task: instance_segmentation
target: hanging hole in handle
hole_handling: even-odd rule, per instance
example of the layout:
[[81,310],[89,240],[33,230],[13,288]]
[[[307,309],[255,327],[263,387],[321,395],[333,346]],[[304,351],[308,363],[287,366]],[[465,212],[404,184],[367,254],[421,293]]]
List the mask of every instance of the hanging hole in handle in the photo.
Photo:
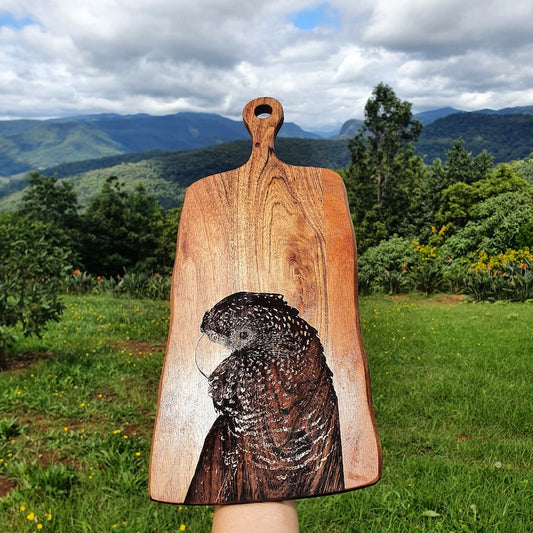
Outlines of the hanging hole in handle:
[[273,110],[271,106],[267,104],[261,104],[256,107],[254,111],[255,116],[261,119],[265,119],[269,117],[272,114]]

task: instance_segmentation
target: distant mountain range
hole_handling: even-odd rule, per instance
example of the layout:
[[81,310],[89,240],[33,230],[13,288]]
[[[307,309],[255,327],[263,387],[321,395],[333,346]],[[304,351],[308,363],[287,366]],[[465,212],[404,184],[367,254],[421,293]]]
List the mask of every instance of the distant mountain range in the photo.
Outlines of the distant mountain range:
[[[95,184],[111,174],[152,183],[148,188],[168,207],[179,203],[183,187],[203,176],[237,167],[247,161],[251,146],[249,135],[241,121],[234,121],[214,114],[194,113],[179,113],[165,116],[107,114],[48,120],[20,120],[0,121],[0,199],[24,187],[27,171],[34,169],[61,177],[75,177],[83,197],[92,194]],[[438,157],[444,160],[453,140],[462,137],[468,150],[475,155],[486,148],[500,162],[526,158],[533,152],[533,105],[493,111],[486,109],[471,113],[449,108],[427,111],[414,116],[425,124],[415,150],[429,164]],[[279,133],[276,148],[277,155],[287,163],[332,168],[345,168],[351,159],[346,140],[354,137],[364,121],[353,119],[345,122],[337,135],[324,140],[316,133],[305,131],[295,124],[285,123]]]
[[[522,106],[498,110],[484,109],[473,112],[466,112],[449,107],[415,114],[414,117],[422,122],[424,126],[416,147],[416,153],[425,157],[425,161],[428,165],[436,158],[445,159],[447,150],[451,147],[452,141],[460,137],[465,141],[466,149],[475,155],[485,149],[493,155],[496,163],[525,158],[533,153],[533,106]],[[334,139],[352,139],[363,124],[362,120],[352,119],[344,123],[339,134]]]
[[[59,164],[127,153],[142,152],[152,150],[190,150],[242,139],[249,139],[249,135],[242,121],[234,121],[215,114],[185,112],[166,116],[105,114],[46,120],[18,120],[0,121],[0,176],[6,177],[33,169],[42,169]],[[321,137],[317,134],[305,131],[293,123],[285,123],[279,137],[317,139]]]
[[[533,106],[516,106],[518,107],[506,108],[498,110],[484,109],[471,112],[467,112],[450,107],[446,107],[422,112],[413,115],[413,117],[421,122],[425,126],[450,115],[462,113],[470,114],[501,115],[533,115]],[[359,129],[363,124],[364,120],[354,119],[350,119],[343,124],[339,133],[333,138],[353,138]]]

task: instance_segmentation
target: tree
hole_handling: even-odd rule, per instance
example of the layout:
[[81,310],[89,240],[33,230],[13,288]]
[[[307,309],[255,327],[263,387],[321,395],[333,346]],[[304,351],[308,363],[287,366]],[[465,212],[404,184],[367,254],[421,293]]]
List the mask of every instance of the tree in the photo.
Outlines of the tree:
[[3,215],[0,227],[0,367],[6,367],[6,351],[10,344],[16,341],[16,335],[19,330],[24,336],[39,335],[48,322],[58,320],[63,309],[60,297],[61,279],[70,268],[67,259],[68,253],[49,240],[50,226],[39,221],[30,221],[15,215]]
[[79,226],[79,206],[77,196],[73,188],[72,183],[64,180],[59,181],[56,176],[48,177],[40,174],[36,171],[33,171],[28,174],[27,181],[29,186],[24,189],[22,200],[21,214],[47,223],[51,223],[62,228],[74,228]]
[[421,158],[414,155],[414,145],[422,129],[422,124],[412,117],[411,104],[398,98],[389,86],[380,83],[374,90],[365,107],[365,118],[363,127],[349,143],[351,154],[351,164],[345,176],[353,216],[359,236],[361,229],[368,233],[363,237],[370,244],[379,242],[371,237],[384,232],[374,232],[372,228],[384,228],[388,235],[395,233],[404,234],[408,232],[408,223],[412,207],[410,193],[424,171]]
[[154,197],[147,194],[143,185],[139,184],[133,193],[126,192],[116,176],[111,176],[105,182],[100,193],[91,199],[83,218],[84,225],[83,240],[83,262],[88,271],[95,274],[109,276],[123,275],[126,270],[136,269],[148,270],[157,269],[157,253],[161,228],[160,220],[163,214]]
[[158,248],[156,253],[157,261],[157,268],[160,273],[166,272],[170,272],[174,264],[176,251],[177,239],[177,234],[182,208],[178,207],[164,212],[162,217],[159,222],[159,228],[158,232],[159,236]]
[[533,152],[528,157],[522,160],[518,161],[514,161],[512,164],[514,170],[530,184],[533,185]]
[[472,161],[472,182],[483,180],[488,178],[494,167],[494,157],[485,149],[474,157]]
[[24,190],[21,207],[18,213],[30,221],[40,221],[48,226],[48,240],[67,250],[71,251],[71,262],[78,262],[80,253],[80,226],[81,220],[79,212],[79,205],[77,196],[72,184],[65,180],[59,180],[56,176],[48,177],[40,174],[36,171],[31,171],[27,178],[28,186]]
[[458,182],[468,184],[472,182],[472,154],[466,150],[464,140],[460,137],[453,141],[450,149],[446,151],[446,161],[444,165],[444,181],[441,185],[441,190],[442,190]]
[[446,153],[447,158],[443,168],[444,174],[439,189],[442,190],[458,182],[469,184],[487,178],[494,165],[494,157],[485,150],[484,150],[474,157],[466,150],[464,140],[460,137],[452,141],[452,146]]
[[448,226],[448,233],[454,232],[466,225],[470,219],[475,218],[475,208],[479,203],[504,193],[522,191],[527,193],[532,190],[531,186],[514,171],[511,165],[503,163],[488,173],[485,178],[468,184],[462,181],[455,182],[441,192],[441,206],[435,217],[438,224]]
[[449,238],[445,245],[446,252],[453,257],[465,256],[481,249],[489,255],[495,255],[506,250],[516,244],[516,239],[520,236],[522,228],[529,223],[533,217],[533,198],[530,192],[522,190],[502,193],[491,197],[475,205],[472,209],[472,219],[467,222],[465,227]]

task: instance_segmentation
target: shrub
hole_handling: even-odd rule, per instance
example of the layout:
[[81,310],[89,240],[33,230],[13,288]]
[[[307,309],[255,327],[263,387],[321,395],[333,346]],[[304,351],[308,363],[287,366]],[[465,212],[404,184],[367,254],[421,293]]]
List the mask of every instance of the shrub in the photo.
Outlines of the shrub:
[[411,266],[410,273],[415,289],[428,294],[440,291],[444,286],[444,278],[441,254],[439,247],[430,244],[424,245],[416,241],[411,244],[415,254],[415,264]]
[[522,242],[527,234],[527,226],[533,215],[533,209],[530,194],[523,192],[507,192],[491,198],[478,204],[472,209],[474,218],[467,223],[465,227],[449,238],[444,246],[447,253],[454,257],[465,256],[478,250],[484,250],[492,255],[504,251],[518,239]]
[[16,341],[18,330],[25,336],[39,335],[48,322],[58,320],[63,309],[63,305],[60,299],[61,289],[61,281],[68,266],[68,253],[47,239],[49,229],[48,225],[41,222],[33,222],[14,217],[6,219],[0,226],[0,366],[5,367],[6,348]]
[[367,250],[359,259],[359,288],[361,292],[381,291],[391,294],[408,291],[410,285],[410,280],[408,274],[409,267],[415,261],[415,255],[410,240],[395,236]]
[[533,254],[527,249],[515,250],[510,249],[495,255],[489,256],[484,250],[477,253],[475,259],[470,266],[464,277],[464,290],[478,300],[492,301],[501,299],[517,301],[523,301],[533,298]]
[[62,284],[62,289],[65,294],[76,295],[80,295],[89,294],[96,291],[98,285],[98,281],[96,277],[86,272],[82,272],[78,269],[74,269],[72,273],[64,277]]
[[408,275],[403,272],[385,270],[375,277],[375,286],[379,288],[380,292],[383,292],[387,294],[399,294],[408,292],[411,288],[411,281]]
[[77,269],[63,279],[62,286],[64,293],[77,295],[88,294],[111,294],[115,296],[128,296],[134,298],[162,299],[167,301],[170,297],[171,277],[166,275],[155,274],[143,272],[126,272],[124,276],[108,277],[96,276]]
[[416,289],[427,294],[431,294],[442,290],[444,286],[444,277],[441,263],[427,262],[420,265],[418,265],[412,268],[411,273],[413,283]]

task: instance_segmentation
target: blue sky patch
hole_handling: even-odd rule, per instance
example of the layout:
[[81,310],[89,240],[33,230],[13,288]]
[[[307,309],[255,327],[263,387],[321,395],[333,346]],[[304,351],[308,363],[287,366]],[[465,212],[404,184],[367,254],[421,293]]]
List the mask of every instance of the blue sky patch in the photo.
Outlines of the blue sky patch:
[[4,12],[0,12],[0,27],[9,27],[17,29],[20,29],[26,26],[31,24],[35,22],[31,17],[15,18],[10,13]]
[[331,25],[340,28],[341,26],[340,13],[327,2],[319,5],[315,8],[298,12],[294,16],[292,20],[295,27],[304,30],[310,30],[322,25]]

